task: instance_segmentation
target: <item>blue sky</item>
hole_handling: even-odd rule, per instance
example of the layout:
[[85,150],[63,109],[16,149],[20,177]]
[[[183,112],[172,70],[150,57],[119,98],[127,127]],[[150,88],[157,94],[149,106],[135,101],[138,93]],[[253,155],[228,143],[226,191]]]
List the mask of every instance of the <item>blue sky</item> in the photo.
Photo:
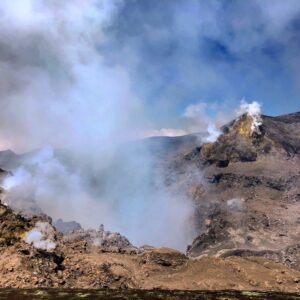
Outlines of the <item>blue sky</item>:
[[135,136],[144,136],[143,132],[150,130],[169,129],[184,130],[188,132],[206,130],[209,123],[217,119],[219,125],[235,117],[234,111],[238,108],[242,99],[261,102],[265,114],[278,115],[300,110],[300,0],[84,0],[1,0],[0,5],[0,73],[5,74],[0,81],[0,148],[32,149],[47,144],[86,150],[83,145],[89,144],[96,149]]
[[253,0],[242,1],[180,0],[153,1],[127,0],[120,5],[114,19],[107,29],[110,38],[105,46],[99,49],[106,55],[107,61],[124,65],[131,75],[135,91],[145,98],[153,116],[165,119],[183,111],[188,104],[200,102],[221,104],[227,101],[236,105],[242,98],[262,102],[264,114],[277,115],[300,110],[299,60],[300,40],[300,1],[288,0],[284,1],[276,0],[257,1]]

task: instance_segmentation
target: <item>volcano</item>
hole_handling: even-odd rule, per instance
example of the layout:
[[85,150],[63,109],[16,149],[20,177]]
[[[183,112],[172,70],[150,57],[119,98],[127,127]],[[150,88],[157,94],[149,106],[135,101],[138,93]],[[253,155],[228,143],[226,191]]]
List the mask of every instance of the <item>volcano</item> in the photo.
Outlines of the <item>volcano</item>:
[[277,117],[261,116],[261,123],[255,131],[251,129],[253,120],[251,116],[244,115],[226,125],[222,129],[222,133],[216,142],[204,144],[179,158],[176,165],[182,167],[188,164],[196,164],[203,170],[205,182],[193,187],[195,191],[192,196],[197,204],[198,213],[196,219],[199,235],[188,249],[188,255],[195,257],[206,254],[219,256],[238,255],[245,256],[249,255],[271,257],[288,265],[300,269],[299,243],[300,239],[300,189],[300,112]]
[[[102,225],[99,230],[85,230],[77,222],[65,223],[61,220],[52,224],[52,219],[35,208],[25,215],[22,211],[13,211],[5,202],[5,191],[1,190],[0,222],[0,252],[0,287],[7,287],[127,288],[148,289],[156,288],[193,290],[206,289],[267,290],[299,291],[300,269],[300,112],[276,117],[260,116],[258,121],[246,114],[221,127],[222,133],[214,143],[203,143],[203,135],[197,134],[179,137],[156,137],[128,144],[122,149],[122,153],[134,151],[135,155],[141,155],[146,148],[155,158],[155,165],[162,164],[165,170],[163,180],[171,190],[183,192],[194,201],[193,225],[197,235],[184,253],[167,248],[156,248],[149,246],[135,247],[122,235],[104,230]],[[41,223],[51,227],[51,241],[55,246],[50,249],[37,247],[34,242],[28,243],[28,234],[41,227]],[[5,151],[0,154],[1,179],[9,177],[10,168],[21,163],[24,156]]]

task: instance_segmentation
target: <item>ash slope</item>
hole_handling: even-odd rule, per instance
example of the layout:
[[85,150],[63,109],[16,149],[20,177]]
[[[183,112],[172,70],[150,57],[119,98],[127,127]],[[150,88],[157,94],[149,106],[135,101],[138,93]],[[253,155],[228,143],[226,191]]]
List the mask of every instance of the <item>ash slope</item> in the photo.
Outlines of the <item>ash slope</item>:
[[198,210],[196,219],[199,235],[188,249],[188,254],[193,257],[204,255],[225,256],[237,255],[242,256],[264,256],[283,263],[293,268],[300,269],[300,127],[300,112],[277,117],[262,116],[262,124],[257,131],[251,132],[251,126],[252,120],[250,116],[245,115],[223,127],[223,133],[215,143],[209,143],[196,148],[187,155],[182,155],[174,165],[175,169],[184,169],[188,165],[197,165],[202,171],[204,175],[204,180],[194,186],[192,196],[197,204]]
[[224,289],[299,292],[300,273],[287,267],[262,258],[242,258],[238,257],[222,258],[206,257],[194,260],[175,250],[164,248],[156,249],[152,248],[140,249],[99,247],[84,239],[65,239],[63,235],[53,230],[53,238],[57,247],[50,251],[39,249],[24,241],[24,237],[38,222],[45,221],[37,217],[27,219],[15,213],[0,203],[0,231],[1,235],[0,244],[0,288],[25,288],[48,287],[71,288],[110,288],[159,289],[194,290],[224,290]]

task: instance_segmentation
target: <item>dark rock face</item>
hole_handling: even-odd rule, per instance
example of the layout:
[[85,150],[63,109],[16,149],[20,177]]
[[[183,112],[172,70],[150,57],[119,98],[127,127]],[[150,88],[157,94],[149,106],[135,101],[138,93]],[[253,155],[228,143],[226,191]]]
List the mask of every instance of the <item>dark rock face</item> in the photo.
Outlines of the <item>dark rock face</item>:
[[282,249],[278,251],[270,250],[260,250],[240,249],[236,249],[225,251],[221,254],[220,253],[220,257],[228,257],[232,256],[245,257],[263,257],[288,266],[295,269],[300,270],[300,244],[295,244],[297,245],[292,245]]
[[25,218],[18,214],[14,214],[11,209],[4,205],[0,202],[0,233],[1,231],[0,240],[0,247],[6,247],[15,243],[21,240],[21,238],[24,232],[28,231],[33,225],[32,223],[28,222]]
[[228,186],[229,187],[239,186],[244,187],[254,187],[263,186],[271,188],[280,191],[284,191],[286,188],[286,184],[287,183],[282,180],[276,180],[271,177],[267,178],[263,176],[253,176],[239,175],[232,173],[220,173],[213,175],[213,177],[208,179],[210,183],[215,184],[223,184]]

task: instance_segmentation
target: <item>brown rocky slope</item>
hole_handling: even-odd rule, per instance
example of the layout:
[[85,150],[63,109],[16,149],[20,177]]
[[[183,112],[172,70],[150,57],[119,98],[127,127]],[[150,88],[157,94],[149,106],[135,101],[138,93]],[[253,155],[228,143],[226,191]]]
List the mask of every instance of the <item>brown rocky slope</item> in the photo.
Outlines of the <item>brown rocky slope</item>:
[[183,168],[190,164],[197,165],[204,175],[204,180],[194,187],[192,195],[198,206],[197,223],[199,235],[188,249],[188,254],[193,257],[204,255],[225,256],[260,256],[267,257],[299,270],[300,266],[300,153],[300,113],[296,113],[284,116],[274,117],[262,116],[262,123],[255,131],[251,131],[251,117],[245,115],[223,127],[223,133],[216,142],[205,144],[176,160],[176,168]]
[[2,203],[0,207],[1,232],[0,257],[0,287],[28,288],[41,287],[80,288],[120,288],[153,289],[212,290],[225,289],[248,290],[271,290],[300,292],[300,273],[284,266],[265,259],[252,257],[244,258],[239,257],[219,258],[205,257],[198,259],[191,259],[177,251],[165,248],[156,249],[151,247],[140,249],[129,247],[125,248],[93,245],[85,240],[64,239],[63,235],[55,231],[52,238],[56,245],[55,249],[48,250],[40,249],[26,241],[26,234],[32,230],[37,223],[46,221],[38,218],[26,219],[14,213]]

